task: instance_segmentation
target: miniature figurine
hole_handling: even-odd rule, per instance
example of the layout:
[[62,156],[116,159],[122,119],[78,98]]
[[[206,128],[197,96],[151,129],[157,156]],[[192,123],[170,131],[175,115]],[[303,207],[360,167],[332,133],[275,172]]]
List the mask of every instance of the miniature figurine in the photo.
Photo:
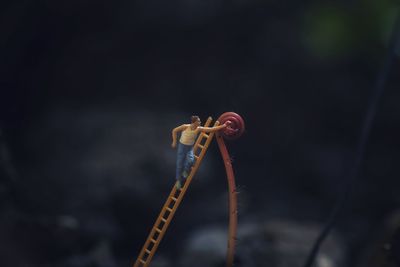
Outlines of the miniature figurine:
[[173,129],[172,133],[172,137],[173,141],[171,147],[175,148],[177,144],[177,133],[182,131],[177,150],[176,173],[176,179],[177,181],[176,186],[178,189],[181,188],[183,182],[188,176],[191,168],[194,162],[193,146],[196,140],[196,138],[199,132],[214,132],[223,129],[229,125],[229,123],[213,127],[204,127],[200,126],[201,122],[200,118],[197,116],[191,116],[191,124],[184,124]]

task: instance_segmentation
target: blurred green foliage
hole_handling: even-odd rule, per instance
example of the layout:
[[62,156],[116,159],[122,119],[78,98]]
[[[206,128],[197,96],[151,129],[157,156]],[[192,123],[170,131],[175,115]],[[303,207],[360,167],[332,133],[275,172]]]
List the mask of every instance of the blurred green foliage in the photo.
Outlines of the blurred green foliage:
[[309,52],[316,57],[323,59],[343,58],[347,56],[351,53],[371,53],[377,45],[387,44],[388,38],[394,23],[394,19],[397,8],[396,2],[387,0],[363,0],[345,4],[337,2],[333,2],[328,5],[316,4],[310,7],[308,11],[304,13],[303,24],[303,29],[301,36],[303,43]]

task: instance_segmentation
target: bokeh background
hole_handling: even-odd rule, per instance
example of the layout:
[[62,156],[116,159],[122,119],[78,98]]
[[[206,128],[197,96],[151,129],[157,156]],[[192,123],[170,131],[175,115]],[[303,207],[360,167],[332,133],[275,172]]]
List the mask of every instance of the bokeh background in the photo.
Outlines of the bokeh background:
[[[380,0],[335,1],[217,0],[179,0],[51,1],[13,0],[0,3],[0,30],[0,267],[101,267],[130,266],[136,258],[174,182],[175,151],[171,147],[171,129],[189,121],[191,114],[198,114],[204,122],[209,115],[216,119],[225,111],[235,111],[245,119],[246,132],[239,140],[228,142],[239,190],[239,236],[235,266],[253,267],[264,266],[302,266],[310,248],[332,209],[353,164],[361,128],[387,48],[397,9],[396,1]],[[320,267],[353,266],[395,266],[396,255],[389,243],[398,224],[400,201],[400,95],[399,62],[395,59],[366,149],[359,177],[334,230],[324,245],[316,263]],[[227,184],[222,160],[214,142],[206,156],[159,248],[152,265],[160,267],[179,266],[223,267],[227,242],[228,206]]]

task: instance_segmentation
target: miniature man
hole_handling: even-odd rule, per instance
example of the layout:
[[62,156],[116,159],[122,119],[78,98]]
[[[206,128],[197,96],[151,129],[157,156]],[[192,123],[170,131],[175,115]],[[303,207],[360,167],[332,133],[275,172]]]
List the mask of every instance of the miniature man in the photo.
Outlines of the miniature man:
[[198,116],[191,116],[191,124],[184,124],[173,129],[172,133],[172,137],[173,141],[171,147],[175,148],[177,144],[177,133],[182,131],[178,146],[177,152],[176,171],[176,178],[177,182],[176,185],[178,189],[181,188],[182,182],[182,176],[185,180],[189,174],[190,169],[194,162],[193,146],[195,142],[197,136],[199,132],[214,132],[223,129],[229,125],[229,123],[213,127],[200,127],[201,121]]

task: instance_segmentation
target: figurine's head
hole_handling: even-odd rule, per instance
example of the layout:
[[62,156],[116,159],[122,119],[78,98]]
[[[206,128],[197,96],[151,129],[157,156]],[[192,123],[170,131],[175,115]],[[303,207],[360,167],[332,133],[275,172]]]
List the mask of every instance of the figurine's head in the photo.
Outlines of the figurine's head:
[[193,124],[197,127],[201,124],[201,120],[200,120],[199,116],[194,116],[196,115],[192,116],[191,117],[191,124]]

